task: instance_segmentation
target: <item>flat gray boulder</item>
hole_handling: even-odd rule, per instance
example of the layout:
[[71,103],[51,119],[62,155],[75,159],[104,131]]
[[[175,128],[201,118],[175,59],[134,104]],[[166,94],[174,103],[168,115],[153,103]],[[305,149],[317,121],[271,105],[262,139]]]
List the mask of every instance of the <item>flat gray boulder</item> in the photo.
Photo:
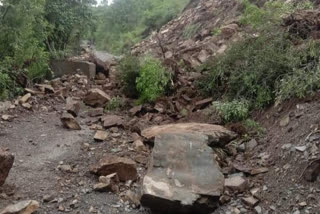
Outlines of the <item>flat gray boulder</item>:
[[153,150],[151,163],[148,172],[143,181],[143,189],[141,201],[142,205],[151,209],[153,213],[169,214],[190,214],[204,214],[211,213],[217,206],[220,196],[223,192],[224,182],[224,177],[218,165],[213,156],[212,148],[208,146],[209,137],[200,133],[169,133],[157,135],[155,139],[155,145]]

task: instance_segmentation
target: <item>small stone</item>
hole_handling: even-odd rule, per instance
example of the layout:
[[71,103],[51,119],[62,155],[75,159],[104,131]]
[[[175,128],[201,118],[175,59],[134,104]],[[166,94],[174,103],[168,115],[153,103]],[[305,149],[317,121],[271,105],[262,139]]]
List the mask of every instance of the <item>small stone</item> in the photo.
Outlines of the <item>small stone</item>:
[[300,207],[304,207],[308,205],[307,204],[306,202],[300,202],[299,205]]
[[298,146],[294,148],[296,149],[296,150],[300,152],[304,152],[307,148],[306,146]]
[[255,139],[251,139],[250,141],[246,143],[246,150],[251,151],[257,146],[258,146],[258,144],[256,140]]
[[39,207],[39,202],[32,200],[25,200],[27,201],[22,201],[16,204],[7,206],[5,209],[0,212],[0,214],[31,214],[35,212]]
[[254,198],[255,197],[249,196],[251,197],[242,198],[243,202],[247,205],[251,207],[252,207],[256,206],[259,202],[260,201]]
[[27,102],[31,97],[32,96],[31,93],[29,93],[25,94],[22,98],[20,98],[19,102],[22,104]]
[[138,140],[134,141],[133,145],[136,151],[140,152],[143,151],[147,151],[147,149],[143,142],[141,140]]
[[97,108],[89,110],[88,116],[89,115],[91,117],[95,117],[102,116],[104,112],[104,109],[102,108]]
[[230,178],[225,179],[225,186],[226,188],[231,190],[233,191],[244,192],[247,187],[247,182],[243,177],[239,176],[235,176]]
[[291,148],[292,146],[292,144],[285,144],[281,147],[283,150],[287,150]]
[[64,112],[61,117],[61,121],[64,127],[68,129],[77,130],[81,130],[81,128],[79,124],[74,117],[70,114],[66,112]]
[[142,108],[142,105],[138,105],[140,106],[136,106],[130,109],[129,112],[131,115],[131,116],[135,116],[136,115],[140,112],[141,112]]
[[9,121],[9,122],[13,121],[13,119],[14,117],[10,115],[2,115],[2,117],[1,117],[3,121]]
[[282,119],[281,119],[280,123],[279,123],[281,127],[286,127],[290,122],[290,118],[288,114],[287,116],[286,116]]
[[256,206],[254,209],[255,213],[257,214],[261,214],[262,212],[262,208],[260,206]]
[[116,115],[109,115],[107,116],[106,116],[102,118],[103,126],[106,128],[111,128],[117,126],[122,126],[124,122],[122,118]]
[[96,191],[101,192],[105,192],[110,191],[112,190],[112,186],[110,182],[110,179],[109,182],[99,183],[94,185],[93,189]]
[[265,167],[261,167],[261,168],[254,169],[251,171],[251,175],[254,175],[252,176],[256,175],[268,172],[269,170],[269,169]]
[[62,165],[58,166],[58,169],[65,172],[71,173],[72,171],[72,169],[70,165]]
[[97,141],[103,141],[107,139],[108,135],[108,133],[104,131],[97,131],[94,137],[94,140]]
[[31,110],[32,109],[32,105],[28,103],[22,103],[22,107],[23,107],[28,110]]
[[54,196],[52,193],[51,195],[47,195],[43,196],[43,202],[47,203],[54,200]]

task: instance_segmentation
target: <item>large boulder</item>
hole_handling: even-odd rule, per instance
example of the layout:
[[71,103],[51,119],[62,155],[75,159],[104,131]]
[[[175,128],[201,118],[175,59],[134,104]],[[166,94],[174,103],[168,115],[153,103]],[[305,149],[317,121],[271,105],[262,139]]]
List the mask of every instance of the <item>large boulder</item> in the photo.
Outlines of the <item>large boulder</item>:
[[213,146],[219,144],[223,146],[225,143],[229,143],[229,142],[237,137],[237,135],[233,132],[227,129],[222,126],[209,124],[199,123],[180,123],[176,124],[171,124],[151,127],[146,129],[142,131],[141,135],[147,139],[152,139],[156,136],[163,133],[194,133],[198,134],[201,133],[208,136],[209,138],[209,144]]
[[100,176],[106,176],[115,173],[117,173],[119,180],[125,182],[129,180],[135,181],[136,180],[138,176],[136,167],[136,163],[130,159],[107,154],[100,161],[91,168],[91,172]]
[[151,209],[154,213],[169,214],[173,213],[178,214],[194,214],[211,213],[216,207],[219,201],[219,198],[223,191],[224,183],[224,177],[219,167],[212,154],[212,150],[208,145],[209,137],[202,134],[191,134],[183,133],[179,134],[173,133],[156,135],[154,150],[153,148],[151,165],[143,181],[143,194],[141,200],[142,205]]
[[96,107],[100,106],[100,107],[105,105],[110,99],[109,95],[106,94],[106,93],[99,89],[95,88],[90,90],[89,91],[84,99],[84,103],[89,106]]
[[5,182],[6,178],[7,178],[12,167],[14,162],[14,156],[1,148],[0,149],[0,186],[2,186]]

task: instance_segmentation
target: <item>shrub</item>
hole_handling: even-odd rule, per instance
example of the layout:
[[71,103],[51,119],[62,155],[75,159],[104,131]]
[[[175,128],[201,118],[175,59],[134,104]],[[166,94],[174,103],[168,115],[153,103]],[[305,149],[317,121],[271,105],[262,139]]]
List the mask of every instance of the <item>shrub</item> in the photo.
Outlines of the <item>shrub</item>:
[[276,32],[278,33],[264,35],[257,38],[249,38],[235,44],[223,55],[213,60],[207,66],[211,72],[201,85],[208,93],[217,97],[224,95],[228,96],[231,99],[247,99],[253,107],[262,107],[272,103],[275,97],[276,81],[286,73],[292,70],[296,60],[292,53],[292,45],[290,41],[286,39],[284,33]]
[[238,100],[234,100],[230,102],[222,102],[218,101],[214,102],[213,103],[212,107],[217,111],[224,121],[225,122],[234,122],[241,121],[245,119],[249,116],[249,107],[248,102],[243,100],[239,101]]
[[169,84],[171,79],[170,72],[169,74],[159,60],[151,57],[146,57],[141,66],[141,68],[139,76],[137,79],[137,88],[140,94],[139,102],[152,102],[154,101],[161,96],[165,94],[169,87]]
[[140,65],[139,58],[134,56],[129,55],[129,56],[124,57],[120,62],[118,68],[120,71],[120,77],[119,75],[120,80],[123,85],[123,92],[127,97],[134,98],[138,98],[139,94],[138,90],[136,88],[136,80],[139,75],[140,67]]
[[118,109],[118,110],[123,107],[123,102],[121,98],[119,97],[115,97],[111,99],[107,104],[105,108],[106,113],[107,112],[110,111],[114,111]]
[[183,32],[183,36],[185,39],[189,39],[193,37],[199,30],[200,29],[200,25],[198,24],[193,24],[191,25],[187,25],[184,30]]
[[259,123],[254,120],[250,119],[246,119],[246,120],[242,122],[244,126],[249,134],[249,135],[253,137],[254,136],[262,137],[266,132],[265,128],[262,127]]

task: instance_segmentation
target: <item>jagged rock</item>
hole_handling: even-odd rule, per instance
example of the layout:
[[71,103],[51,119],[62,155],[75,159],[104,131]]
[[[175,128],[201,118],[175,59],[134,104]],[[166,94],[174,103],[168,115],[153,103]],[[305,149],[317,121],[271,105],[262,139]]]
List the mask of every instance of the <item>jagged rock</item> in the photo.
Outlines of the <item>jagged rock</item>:
[[61,117],[61,121],[64,127],[68,129],[77,130],[81,130],[81,127],[74,117],[70,114],[66,112],[64,112]]
[[93,89],[89,90],[89,91],[84,99],[84,103],[87,105],[94,107],[102,106],[106,104],[110,99],[109,95],[108,95],[104,92],[102,90],[95,88],[97,89]]
[[66,111],[71,114],[75,117],[77,117],[80,111],[81,106],[80,103],[80,102],[74,100],[70,97],[69,96],[66,100]]
[[6,151],[4,149],[0,148],[0,186],[2,186],[5,182],[6,178],[7,178],[12,167],[14,162],[14,156]]
[[221,126],[217,125],[206,124],[200,123],[180,123],[176,124],[172,124],[166,125],[156,126],[149,128],[146,129],[141,132],[142,136],[148,139],[154,138],[156,136],[163,133],[201,133],[205,135],[209,136],[209,143],[213,146],[217,144],[222,145],[229,142],[234,139],[235,139],[237,135],[231,131]]
[[22,201],[16,204],[7,206],[0,214],[31,214],[35,212],[39,207],[39,202],[32,200],[25,200],[27,201]]
[[94,108],[96,109],[91,109],[88,114],[89,114],[90,117],[95,117],[102,116],[104,112],[104,109],[102,108]]
[[131,116],[135,116],[136,115],[140,112],[141,112],[142,108],[142,105],[138,105],[140,106],[136,106],[130,109],[129,112],[131,115]]
[[212,150],[208,145],[209,137],[202,134],[182,134],[170,133],[156,136],[152,157],[151,165],[148,172],[143,181],[143,194],[141,200],[142,205],[150,208],[152,211],[160,213],[188,213],[207,214],[214,210],[219,202],[219,198],[223,191],[224,181],[224,177],[216,161],[212,156]]
[[110,181],[107,181],[107,182],[95,184],[93,188],[95,191],[102,192],[112,191],[112,186]]
[[133,147],[134,147],[136,151],[140,152],[143,151],[147,151],[147,149],[143,142],[141,140],[137,140],[133,142]]
[[33,95],[37,95],[42,94],[42,92],[36,91],[32,89],[27,88],[23,89],[26,90],[24,91]]
[[269,169],[265,167],[260,167],[262,168],[258,168],[251,170],[251,173],[250,174],[254,176],[255,175],[256,175],[268,172],[269,170]]
[[241,176],[235,176],[225,179],[225,186],[226,188],[232,190],[230,191],[244,192],[246,189],[248,185],[246,180]]
[[103,141],[107,139],[108,135],[108,133],[104,131],[99,131],[101,130],[97,131],[94,137],[94,140],[99,141]]
[[251,207],[255,207],[259,202],[260,201],[255,198],[251,196],[249,197],[242,198],[243,202],[247,205]]
[[19,102],[22,104],[27,102],[31,97],[32,96],[31,93],[28,93],[26,94],[22,97],[20,98]]
[[127,158],[120,157],[108,154],[103,157],[96,165],[92,166],[91,171],[92,172],[100,176],[106,176],[115,173],[117,173],[118,176],[120,181],[124,181],[132,180],[132,181],[136,180],[138,175],[137,174],[136,163],[133,161]]
[[122,126],[124,122],[122,118],[116,115],[107,115],[109,116],[102,117],[103,126],[106,128],[109,128],[117,126]]

